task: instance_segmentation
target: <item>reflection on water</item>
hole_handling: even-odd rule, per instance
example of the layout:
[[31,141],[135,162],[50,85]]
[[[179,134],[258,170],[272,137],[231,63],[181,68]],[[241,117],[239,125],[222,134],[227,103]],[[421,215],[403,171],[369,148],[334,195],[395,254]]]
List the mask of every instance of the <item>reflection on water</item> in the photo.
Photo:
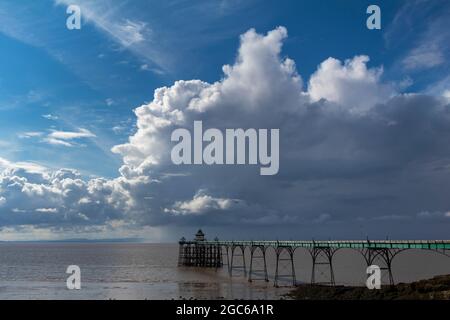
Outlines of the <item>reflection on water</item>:
[[[269,249],[267,255],[269,282],[261,281],[248,282],[241,272],[235,271],[231,280],[225,269],[203,269],[183,267],[177,267],[178,248],[176,244],[128,244],[32,243],[1,243],[0,248],[0,299],[181,299],[213,299],[269,299],[276,298],[288,291],[288,288],[273,288],[273,277],[275,270],[275,256],[273,250]],[[431,252],[412,250],[400,254],[393,262],[394,277],[397,282],[407,282],[431,277],[438,274],[450,274],[450,258]],[[341,250],[334,257],[335,276],[337,284],[352,284],[363,285],[366,278],[364,260],[357,252],[350,250]],[[311,275],[311,258],[305,250],[298,250],[295,254],[295,271],[298,282],[309,282]],[[80,265],[81,271],[82,289],[78,291],[66,289],[66,267],[72,264]],[[255,261],[255,269],[262,269],[261,262]],[[246,255],[246,265],[249,266],[249,254]],[[287,278],[282,284],[289,284],[291,279]]]
[[224,282],[202,283],[194,283],[182,282],[178,283],[178,287],[180,295],[179,298],[194,297],[197,299],[271,299],[279,299],[281,294],[288,292],[289,289],[285,288],[274,288],[272,284],[260,284],[260,285],[238,282],[234,282],[230,280]]

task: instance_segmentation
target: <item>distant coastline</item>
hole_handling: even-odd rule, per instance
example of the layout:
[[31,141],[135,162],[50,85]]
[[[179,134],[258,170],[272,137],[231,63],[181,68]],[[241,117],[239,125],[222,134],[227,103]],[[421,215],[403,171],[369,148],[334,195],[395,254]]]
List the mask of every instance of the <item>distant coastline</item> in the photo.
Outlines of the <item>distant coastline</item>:
[[144,239],[140,238],[121,238],[99,239],[94,239],[76,238],[71,239],[66,239],[44,240],[9,240],[11,241],[5,240],[0,240],[0,243],[144,243]]
[[300,285],[284,296],[297,300],[450,300],[450,275],[435,276],[432,279],[422,280],[410,283],[400,283],[391,287],[387,286],[379,290],[370,290],[365,287],[349,286],[334,286],[336,287],[324,286]]

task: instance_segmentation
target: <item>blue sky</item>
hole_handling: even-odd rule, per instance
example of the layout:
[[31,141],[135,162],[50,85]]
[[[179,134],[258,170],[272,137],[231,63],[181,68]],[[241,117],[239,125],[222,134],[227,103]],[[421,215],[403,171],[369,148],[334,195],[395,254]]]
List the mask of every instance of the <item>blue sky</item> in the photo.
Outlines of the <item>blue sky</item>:
[[[303,89],[307,91],[308,81],[323,61],[330,57],[343,61],[358,55],[370,56],[367,68],[384,68],[378,81],[390,86],[398,94],[411,93],[435,96],[450,96],[449,31],[450,6],[444,1],[377,1],[382,13],[382,30],[368,30],[365,25],[367,17],[366,8],[374,1],[259,1],[255,0],[187,1],[115,1],[109,0],[87,1],[40,1],[9,1],[0,5],[0,158],[15,164],[25,163],[50,170],[69,168],[77,170],[84,180],[97,177],[113,179],[119,176],[118,170],[126,161],[123,153],[112,153],[111,148],[128,142],[129,137],[137,132],[134,109],[153,100],[155,89],[173,85],[175,81],[197,79],[210,83],[223,79],[222,66],[234,64],[240,44],[240,36],[253,27],[258,34],[265,34],[279,26],[285,26],[289,35],[284,39],[280,60],[288,57],[296,62],[296,69],[303,80]],[[82,30],[67,30],[67,4],[80,4],[82,15]],[[447,212],[446,203],[437,208],[430,208],[430,212]],[[190,197],[204,193],[198,188],[190,191]],[[155,224],[174,225],[178,222],[159,222]],[[421,208],[410,214],[416,214],[429,209]],[[217,193],[215,199],[228,196]]]

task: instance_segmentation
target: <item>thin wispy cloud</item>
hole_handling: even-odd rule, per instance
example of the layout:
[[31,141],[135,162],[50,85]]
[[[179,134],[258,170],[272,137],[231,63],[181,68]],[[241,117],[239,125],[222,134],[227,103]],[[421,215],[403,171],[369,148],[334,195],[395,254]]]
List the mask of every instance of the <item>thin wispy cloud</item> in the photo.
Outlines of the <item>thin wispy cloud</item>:
[[47,138],[42,139],[42,142],[52,145],[58,146],[73,147],[74,145],[73,143],[66,141],[49,137],[45,137]]
[[124,23],[122,23],[117,26],[117,30],[114,35],[116,36],[123,46],[127,47],[134,44],[139,43],[146,40],[146,35],[150,32],[147,28],[147,24],[143,22],[139,21],[131,21],[127,19]]
[[95,137],[93,133],[86,129],[80,128],[79,131],[74,132],[72,131],[55,131],[51,132],[48,136],[51,138],[59,139],[64,140],[70,140],[82,138],[86,138]]
[[444,55],[441,50],[440,46],[435,43],[430,43],[426,42],[417,47],[410,51],[406,57],[402,61],[403,66],[408,70],[412,70],[425,69],[436,67],[445,63]]
[[36,212],[43,213],[57,213],[58,211],[58,209],[54,208],[39,208],[35,209]]
[[97,136],[88,130],[81,127],[78,131],[62,131],[52,130],[48,133],[37,131],[23,132],[16,135],[21,139],[26,139],[41,138],[40,142],[46,143],[52,145],[70,147],[76,146],[78,144],[74,141],[76,140],[88,138],[94,138]]
[[45,174],[49,171],[47,167],[37,163],[24,161],[14,162],[8,160],[0,157],[0,170],[11,169],[13,170],[20,169],[30,173],[34,173]]
[[86,129],[81,128],[77,131],[53,131],[46,136],[42,141],[53,145],[57,145],[69,147],[75,146],[74,140],[86,138],[93,138],[97,136]]
[[384,37],[389,47],[397,42],[400,35],[402,38],[413,37],[413,46],[407,49],[400,61],[401,65],[405,70],[410,72],[424,70],[438,67],[448,63],[446,57],[450,52],[450,23],[448,17],[450,10],[449,2],[444,0],[430,1],[422,1],[417,0],[406,2],[397,13],[392,22],[388,27]]
[[42,132],[35,131],[32,131],[28,132],[23,132],[18,134],[18,137],[22,139],[28,139],[32,138],[39,137],[43,136],[45,134]]
[[80,6],[84,21],[92,24],[109,37],[124,49],[128,50],[144,61],[155,65],[155,69],[166,70],[170,68],[165,54],[157,49],[158,47],[152,36],[152,30],[150,24],[139,20],[134,17],[126,16],[123,11],[121,6],[114,2],[108,0],[94,1],[86,1],[80,0],[76,1],[68,0],[55,0],[55,4],[66,6],[76,4]]
[[46,115],[42,115],[42,117],[48,120],[58,120],[59,118],[58,116],[50,114],[44,114]]

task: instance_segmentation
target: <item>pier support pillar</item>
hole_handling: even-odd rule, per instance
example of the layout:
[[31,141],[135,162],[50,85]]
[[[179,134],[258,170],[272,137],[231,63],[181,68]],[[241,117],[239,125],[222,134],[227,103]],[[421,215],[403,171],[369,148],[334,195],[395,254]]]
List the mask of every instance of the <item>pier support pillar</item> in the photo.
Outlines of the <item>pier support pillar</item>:
[[[315,247],[315,246],[309,250],[312,258],[312,265],[311,284],[322,284],[334,286],[335,282],[333,266],[332,260],[336,249],[329,247]],[[326,277],[326,273],[328,273],[328,281],[318,281],[317,276],[319,272]],[[323,270],[324,267],[328,269],[328,272]]]
[[[251,282],[255,280],[263,280],[267,282],[269,281],[268,278],[266,259],[266,248],[263,246],[256,246],[252,245],[250,248],[250,263],[249,276],[248,281]],[[263,266],[261,267],[264,269],[255,269],[254,263],[254,259],[256,261],[262,261]],[[262,278],[257,278],[253,277],[253,274],[259,273],[257,272],[262,272]],[[258,256],[258,252],[260,253]]]
[[[231,276],[231,268],[230,270],[231,264],[231,258],[230,260],[231,252],[231,247],[227,245],[226,245],[222,247],[221,254],[221,259],[223,262],[222,266],[226,264],[227,268],[227,273],[228,271],[229,276]],[[225,257],[222,256],[226,255],[225,256]]]
[[[276,258],[276,269],[275,273],[274,286],[279,288],[279,280],[286,277],[290,277],[292,280],[292,285],[296,287],[296,279],[294,263],[294,254],[295,248],[289,247],[278,246],[275,248]],[[280,272],[283,265],[282,266],[283,261],[289,265],[283,267],[290,269],[290,274],[283,274]],[[281,253],[286,252],[289,256],[284,258]]]
[[[246,263],[245,258],[245,246],[237,245],[232,245],[231,250],[231,262],[229,270],[230,277],[234,276],[233,275],[233,269],[243,270],[244,276],[245,277],[247,277]],[[241,257],[241,264],[236,265],[235,257]]]

